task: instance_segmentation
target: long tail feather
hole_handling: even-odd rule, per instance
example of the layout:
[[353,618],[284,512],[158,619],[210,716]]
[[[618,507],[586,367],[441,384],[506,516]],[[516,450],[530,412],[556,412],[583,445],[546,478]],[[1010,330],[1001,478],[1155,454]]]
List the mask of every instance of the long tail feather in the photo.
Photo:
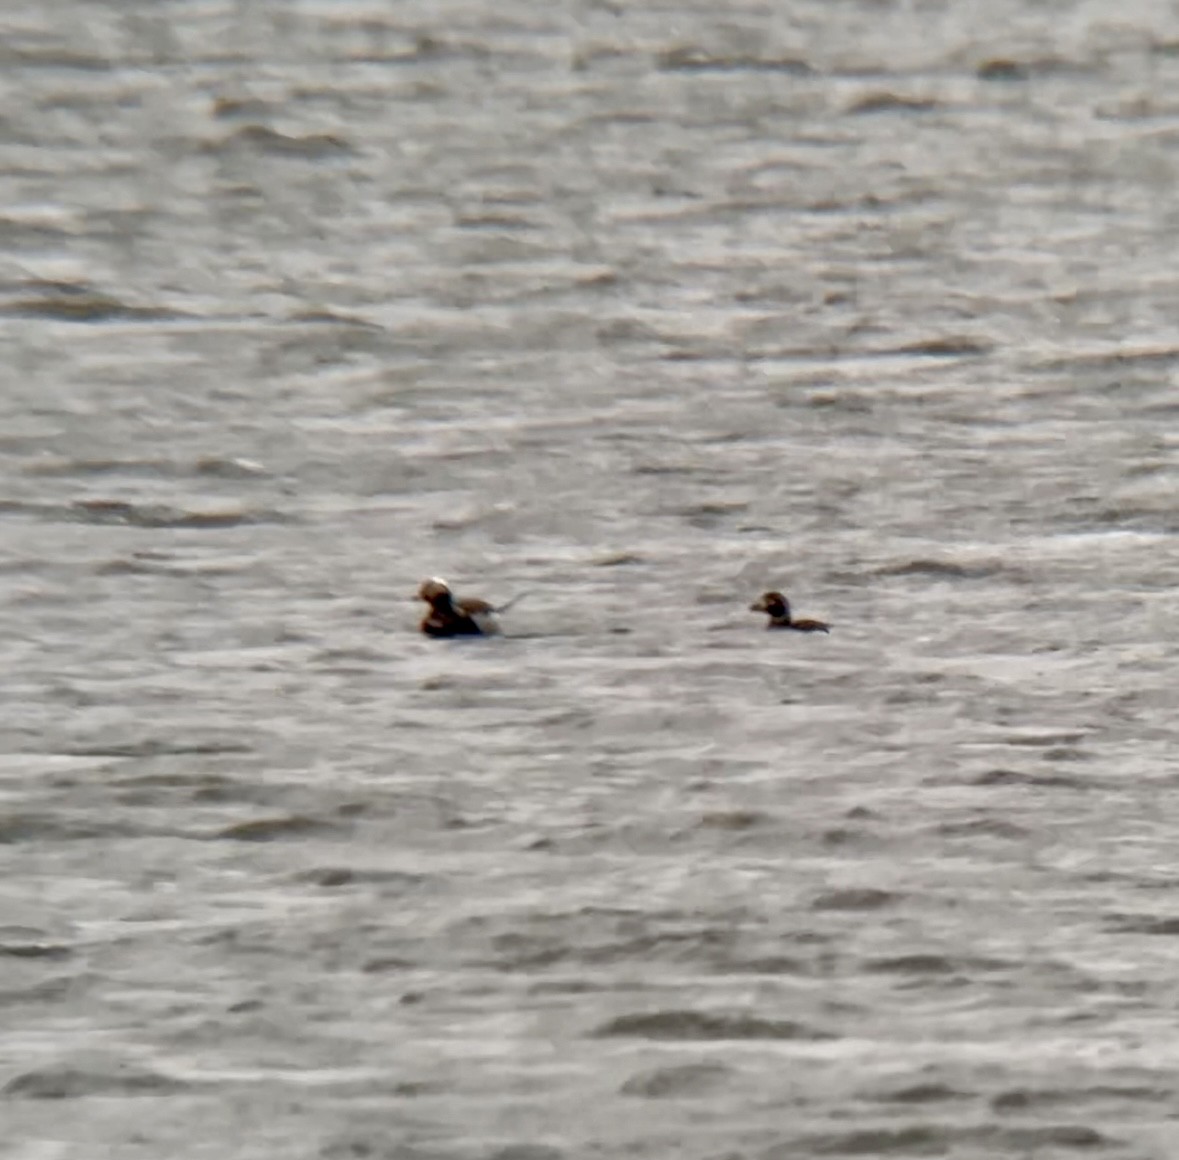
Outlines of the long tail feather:
[[506,602],[496,607],[494,611],[498,614],[505,613],[513,607],[518,602],[529,594],[527,590],[518,594]]

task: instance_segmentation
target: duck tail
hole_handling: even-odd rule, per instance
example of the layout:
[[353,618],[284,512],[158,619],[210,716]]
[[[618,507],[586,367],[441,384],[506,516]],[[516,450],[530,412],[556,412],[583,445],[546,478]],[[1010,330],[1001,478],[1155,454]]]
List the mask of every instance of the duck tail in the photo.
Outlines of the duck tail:
[[525,590],[504,603],[495,608],[495,613],[500,614],[505,613],[521,600],[529,595],[529,591]]

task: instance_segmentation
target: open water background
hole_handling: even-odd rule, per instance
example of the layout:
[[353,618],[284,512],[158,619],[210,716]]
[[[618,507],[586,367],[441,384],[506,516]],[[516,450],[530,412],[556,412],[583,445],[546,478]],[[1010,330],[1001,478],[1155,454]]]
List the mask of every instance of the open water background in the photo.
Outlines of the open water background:
[[[1179,771],[1176,764],[1179,546],[1179,7],[1166,2],[619,2],[160,3],[56,1],[0,13],[0,1155],[6,1160],[258,1158],[801,1160],[812,1156],[1170,1159],[1179,1154]],[[528,590],[501,640],[443,643],[419,637],[413,591],[431,573],[493,601]],[[834,626],[829,638],[767,633],[745,606],[768,586]]]

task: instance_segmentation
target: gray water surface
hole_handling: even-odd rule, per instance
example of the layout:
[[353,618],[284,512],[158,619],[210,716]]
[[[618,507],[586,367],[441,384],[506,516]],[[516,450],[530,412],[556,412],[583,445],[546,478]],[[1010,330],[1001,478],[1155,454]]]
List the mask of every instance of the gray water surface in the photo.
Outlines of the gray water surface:
[[[1175,872],[1179,406],[1179,10],[1167,3],[751,2],[105,3],[62,0],[0,13],[0,650],[0,1156],[17,1160],[260,1158],[800,1160],[813,1156],[1170,1160],[1179,1154],[1179,873]],[[495,602],[526,592],[501,639],[436,643],[417,634],[416,586],[429,574]],[[830,637],[766,632],[747,604],[770,586],[833,626]]]

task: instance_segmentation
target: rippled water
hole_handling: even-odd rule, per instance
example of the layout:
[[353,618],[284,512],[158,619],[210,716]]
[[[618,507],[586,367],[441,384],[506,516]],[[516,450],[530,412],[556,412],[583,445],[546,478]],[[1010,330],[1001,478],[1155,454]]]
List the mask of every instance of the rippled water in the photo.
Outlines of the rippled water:
[[[60,3],[0,15],[0,629],[6,678],[0,729],[0,1155],[28,1160],[200,1156],[540,1160],[594,1156],[785,1160],[814,1156],[1171,1158],[1179,1152],[1175,754],[1179,309],[1179,11],[1165,3],[570,3]],[[432,573],[495,602],[526,592],[499,640],[435,643],[417,635],[416,586]],[[746,606],[768,586],[834,626],[830,637],[767,633]]]

